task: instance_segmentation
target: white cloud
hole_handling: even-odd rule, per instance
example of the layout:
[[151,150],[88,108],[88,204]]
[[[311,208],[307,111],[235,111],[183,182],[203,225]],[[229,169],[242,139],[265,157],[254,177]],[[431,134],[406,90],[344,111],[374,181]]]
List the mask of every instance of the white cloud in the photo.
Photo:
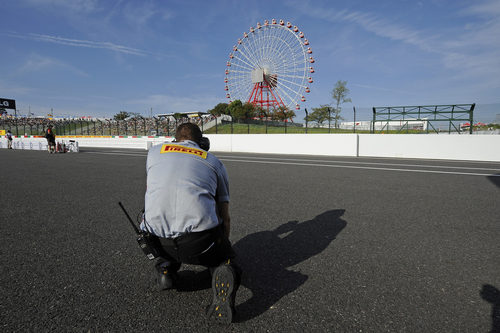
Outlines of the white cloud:
[[63,37],[39,34],[33,33],[27,34],[11,33],[5,34],[11,37],[32,40],[70,46],[88,48],[101,49],[105,49],[121,53],[144,56],[150,53],[142,50],[129,47],[109,42],[102,42],[85,40],[65,38]]
[[430,55],[437,55],[436,60],[446,68],[452,71],[449,79],[474,80],[482,83],[486,82],[491,87],[500,87],[500,65],[500,2],[496,0],[476,2],[462,10],[449,14],[458,17],[467,16],[464,20],[464,27],[459,26],[452,29],[443,28],[432,32],[428,29],[424,30],[396,23],[392,20],[380,17],[372,13],[365,13],[357,11],[343,10],[338,11],[333,8],[322,8],[307,2],[296,2],[295,5],[300,6],[302,11],[314,18],[334,23],[341,22],[350,22],[375,35],[395,41],[413,45]]
[[468,7],[463,10],[462,13],[466,15],[470,13],[483,15],[488,17],[500,15],[500,2],[496,0],[488,0],[490,1],[476,2],[472,4]]
[[[449,68],[460,70],[465,75],[469,76],[482,77],[491,81],[489,83],[500,87],[500,82],[498,78],[500,75],[500,2],[496,1],[492,1],[474,4],[464,10],[462,14],[468,13],[469,17],[473,23],[469,24],[464,33],[454,36],[445,37],[442,41],[442,51],[444,55],[443,60],[445,65]],[[481,20],[476,17],[470,17],[471,13],[481,16]]]
[[138,3],[138,5],[131,2],[126,3],[122,10],[123,15],[127,21],[129,21],[132,25],[140,27],[144,26],[154,17],[158,17],[164,20],[170,20],[173,16],[173,12],[160,8],[151,2],[146,2],[142,1]]
[[338,10],[334,8],[323,8],[315,5],[313,6],[306,2],[296,3],[302,7],[302,11],[315,18],[325,20],[333,23],[343,21],[353,23],[367,31],[381,37],[388,38],[392,40],[399,41],[414,45],[427,51],[432,50],[429,44],[429,38],[424,38],[423,33],[417,30],[395,24],[385,18],[381,18],[374,14],[356,11],[345,10]]

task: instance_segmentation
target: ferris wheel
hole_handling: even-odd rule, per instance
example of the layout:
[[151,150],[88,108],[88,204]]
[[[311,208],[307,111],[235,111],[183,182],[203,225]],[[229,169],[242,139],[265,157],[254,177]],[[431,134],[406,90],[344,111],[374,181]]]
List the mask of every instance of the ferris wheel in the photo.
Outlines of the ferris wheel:
[[312,65],[315,61],[312,55],[312,51],[308,41],[298,27],[282,20],[274,20],[270,22],[266,19],[263,24],[257,23],[256,27],[251,27],[237,42],[233,47],[226,65],[224,82],[227,99],[231,102],[237,99],[266,109],[281,107],[300,109],[300,103],[306,101],[305,95],[310,92],[309,84],[313,83],[312,75],[315,71]]

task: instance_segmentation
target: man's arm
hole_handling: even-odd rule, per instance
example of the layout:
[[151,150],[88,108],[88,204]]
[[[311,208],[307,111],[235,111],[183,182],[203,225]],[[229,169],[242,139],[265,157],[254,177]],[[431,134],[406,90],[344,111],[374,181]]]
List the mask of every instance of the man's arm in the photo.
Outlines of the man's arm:
[[230,232],[230,223],[229,206],[229,202],[218,202],[217,205],[218,212],[220,217],[222,218],[224,231],[225,235],[229,238]]

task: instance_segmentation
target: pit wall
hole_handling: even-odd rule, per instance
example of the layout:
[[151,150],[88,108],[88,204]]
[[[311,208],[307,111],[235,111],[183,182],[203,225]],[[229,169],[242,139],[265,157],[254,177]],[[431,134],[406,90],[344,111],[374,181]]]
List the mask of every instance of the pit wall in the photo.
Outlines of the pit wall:
[[[226,152],[285,154],[330,156],[416,158],[435,159],[489,161],[500,162],[500,135],[485,135],[409,134],[392,135],[388,134],[245,134],[215,134],[207,135],[211,143],[211,151]],[[57,136],[57,141],[77,140],[80,148],[93,147],[147,149],[153,145],[168,141],[172,141],[173,137],[124,137],[98,136],[94,137],[74,136]],[[14,140],[24,140],[24,146],[29,147],[29,142],[46,142],[43,137],[15,137]],[[0,142],[0,148],[7,148],[6,139],[2,138]]]

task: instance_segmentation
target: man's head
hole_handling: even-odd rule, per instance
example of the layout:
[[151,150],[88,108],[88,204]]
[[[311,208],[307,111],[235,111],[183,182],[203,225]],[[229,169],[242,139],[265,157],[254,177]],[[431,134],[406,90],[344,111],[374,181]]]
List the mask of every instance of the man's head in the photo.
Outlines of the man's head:
[[175,136],[176,141],[179,142],[186,140],[190,140],[195,142],[199,144],[201,140],[202,136],[201,130],[200,129],[196,124],[190,123],[184,123],[180,125],[177,128]]

